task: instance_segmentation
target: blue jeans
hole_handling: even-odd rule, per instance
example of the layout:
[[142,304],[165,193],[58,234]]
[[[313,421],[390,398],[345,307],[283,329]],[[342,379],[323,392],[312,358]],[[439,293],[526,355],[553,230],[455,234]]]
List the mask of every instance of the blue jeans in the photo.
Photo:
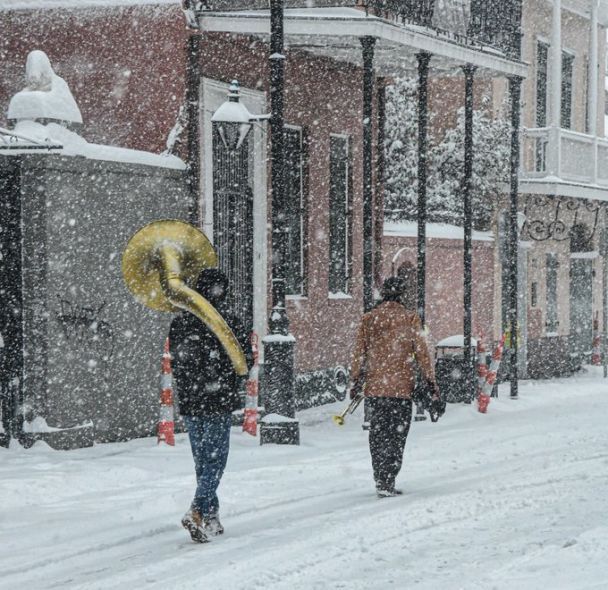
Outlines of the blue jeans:
[[230,440],[231,414],[220,414],[205,416],[184,416],[193,454],[197,483],[197,487],[194,499],[191,507],[204,517],[219,514],[219,501],[216,493],[227,462]]

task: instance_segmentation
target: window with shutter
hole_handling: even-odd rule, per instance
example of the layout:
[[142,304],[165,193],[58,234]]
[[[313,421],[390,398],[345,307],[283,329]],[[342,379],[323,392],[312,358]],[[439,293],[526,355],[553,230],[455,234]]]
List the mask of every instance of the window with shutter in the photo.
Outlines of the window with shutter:
[[286,293],[292,295],[306,295],[307,212],[307,139],[304,129],[293,127],[285,127],[285,165],[286,209],[288,233],[287,240],[286,287]]
[[330,208],[329,214],[330,228],[329,292],[333,294],[349,294],[352,269],[352,162],[350,138],[346,136],[331,135],[330,142]]

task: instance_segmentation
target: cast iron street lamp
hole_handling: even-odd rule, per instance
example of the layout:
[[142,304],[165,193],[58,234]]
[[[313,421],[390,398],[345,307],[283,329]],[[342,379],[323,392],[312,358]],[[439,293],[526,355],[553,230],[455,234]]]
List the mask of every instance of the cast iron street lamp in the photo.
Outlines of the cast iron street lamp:
[[224,145],[228,150],[233,151],[240,148],[246,138],[252,127],[252,123],[269,119],[270,115],[265,114],[261,115],[255,115],[249,112],[245,105],[240,102],[240,86],[238,80],[232,80],[229,90],[228,100],[219,107],[212,116],[211,121],[217,125],[219,135]]

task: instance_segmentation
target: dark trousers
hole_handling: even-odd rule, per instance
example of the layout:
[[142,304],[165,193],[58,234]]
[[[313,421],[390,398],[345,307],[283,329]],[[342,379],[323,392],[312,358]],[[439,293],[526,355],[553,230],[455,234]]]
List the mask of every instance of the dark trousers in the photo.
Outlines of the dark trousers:
[[219,501],[216,493],[228,459],[230,440],[231,413],[200,417],[196,416],[184,416],[193,454],[197,483],[197,487],[191,507],[204,517],[217,515],[219,511]]
[[377,489],[390,490],[394,488],[396,477],[401,469],[404,450],[411,423],[412,413],[412,401],[403,399],[381,397],[373,398],[368,398],[371,408],[371,416],[369,434],[369,443],[374,477]]

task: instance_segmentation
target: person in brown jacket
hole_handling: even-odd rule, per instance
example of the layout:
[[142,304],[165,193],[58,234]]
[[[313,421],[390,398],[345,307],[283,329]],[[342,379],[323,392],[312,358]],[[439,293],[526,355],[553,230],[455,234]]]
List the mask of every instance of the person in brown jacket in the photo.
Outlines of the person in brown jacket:
[[395,487],[395,480],[401,468],[404,450],[412,416],[412,394],[415,386],[417,369],[433,390],[435,398],[439,396],[432,363],[418,313],[406,309],[402,301],[407,288],[406,280],[392,276],[383,283],[383,301],[364,316],[359,329],[352,360],[351,376],[353,384],[351,393],[362,390],[371,408],[369,443],[376,489],[379,497],[389,497],[403,493]]

